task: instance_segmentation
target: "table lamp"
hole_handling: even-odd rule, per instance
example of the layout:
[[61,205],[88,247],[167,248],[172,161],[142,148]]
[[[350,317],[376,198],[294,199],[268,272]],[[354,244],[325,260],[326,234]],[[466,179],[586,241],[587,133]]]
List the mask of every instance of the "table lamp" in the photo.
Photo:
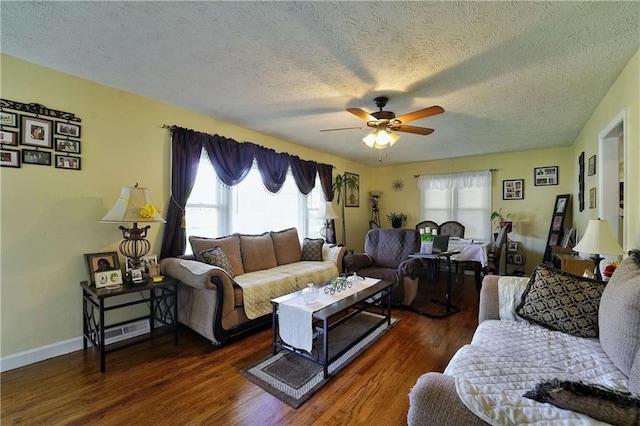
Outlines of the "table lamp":
[[591,258],[594,262],[595,266],[594,273],[599,281],[603,279],[600,271],[600,262],[604,259],[599,254],[618,255],[623,255],[624,253],[613,234],[608,220],[593,219],[589,221],[586,231],[583,236],[573,250],[579,252],[589,253],[593,255]]
[[136,182],[135,187],[122,187],[120,195],[111,209],[100,221],[100,223],[133,223],[133,228],[127,228],[121,225],[119,228],[122,232],[124,238],[119,247],[120,253],[127,258],[131,258],[133,269],[140,268],[141,263],[140,258],[146,255],[150,250],[151,246],[150,242],[146,239],[147,230],[150,229],[150,224],[142,228],[138,228],[138,223],[149,222],[156,222],[165,223],[165,221],[159,213],[157,208],[153,205],[148,188],[140,188]]
[[319,216],[325,220],[325,224],[321,230],[321,234],[325,240],[329,243],[336,243],[335,234],[331,226],[331,220],[340,218],[340,216],[336,213],[334,209],[331,201],[326,201],[325,206],[324,213]]

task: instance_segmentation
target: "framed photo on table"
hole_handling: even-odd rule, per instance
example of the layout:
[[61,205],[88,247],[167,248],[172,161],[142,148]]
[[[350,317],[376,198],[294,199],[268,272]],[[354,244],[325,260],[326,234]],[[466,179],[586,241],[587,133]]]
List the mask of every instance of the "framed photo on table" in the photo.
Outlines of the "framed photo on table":
[[92,284],[95,284],[95,274],[101,272],[113,271],[120,270],[120,266],[118,258],[117,252],[113,251],[112,252],[92,253],[84,255],[86,265]]
[[519,200],[524,199],[524,179],[516,179],[512,180],[503,180],[503,200]]

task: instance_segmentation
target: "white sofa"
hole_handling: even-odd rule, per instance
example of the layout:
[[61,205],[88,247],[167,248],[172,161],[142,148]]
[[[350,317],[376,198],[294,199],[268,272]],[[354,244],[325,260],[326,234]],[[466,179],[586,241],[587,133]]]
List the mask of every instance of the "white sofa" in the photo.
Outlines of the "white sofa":
[[222,346],[233,340],[263,327],[271,321],[271,299],[302,289],[309,283],[320,284],[338,276],[341,272],[345,248],[324,243],[320,240],[305,240],[302,247],[295,227],[277,232],[267,232],[260,235],[235,234],[220,238],[189,237],[194,255],[162,259],[160,263],[163,274],[180,280],[178,288],[178,320],[208,339],[216,346]]
[[531,278],[485,276],[481,293],[479,325],[470,344],[461,348],[452,359],[443,374],[433,372],[422,375],[409,394],[410,407],[408,414],[408,425],[509,425],[522,424],[567,425],[605,424],[640,425],[640,252],[635,251],[621,263],[604,289],[598,292],[598,285],[584,279],[543,266],[537,268]]

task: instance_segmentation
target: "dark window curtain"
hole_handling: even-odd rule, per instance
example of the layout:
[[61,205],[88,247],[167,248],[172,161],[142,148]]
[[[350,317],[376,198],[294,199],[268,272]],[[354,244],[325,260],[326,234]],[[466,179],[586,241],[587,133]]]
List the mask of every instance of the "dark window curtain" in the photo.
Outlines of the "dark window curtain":
[[317,169],[319,176],[324,196],[326,201],[332,201],[333,198],[332,193],[332,180],[333,166],[328,164],[317,164]]
[[[328,164],[317,164],[317,170],[320,180],[324,196],[326,201],[332,201],[333,197],[332,192],[332,180],[333,166]],[[335,227],[335,220],[332,219],[327,221],[330,229],[327,236],[327,243],[333,244],[337,243]]]
[[184,227],[184,213],[186,204],[193,187],[196,177],[204,139],[207,135],[186,129],[174,127],[172,131],[172,165],[171,196],[166,216],[167,223],[164,228],[163,238],[161,247],[160,258],[173,257],[184,254],[186,246],[186,231]]
[[217,135],[208,135],[204,143],[205,148],[217,175],[222,182],[229,186],[235,186],[245,178],[251,169],[255,152],[258,146],[251,143],[240,143],[234,140]]
[[256,149],[256,159],[259,171],[261,175],[263,183],[268,191],[272,193],[277,193],[282,187],[286,178],[286,176],[289,164],[289,154],[281,153],[277,153],[273,150],[259,146]]
[[315,186],[315,179],[317,171],[317,163],[313,161],[308,161],[300,159],[298,156],[290,156],[289,161],[293,177],[300,192],[305,195],[309,194]]

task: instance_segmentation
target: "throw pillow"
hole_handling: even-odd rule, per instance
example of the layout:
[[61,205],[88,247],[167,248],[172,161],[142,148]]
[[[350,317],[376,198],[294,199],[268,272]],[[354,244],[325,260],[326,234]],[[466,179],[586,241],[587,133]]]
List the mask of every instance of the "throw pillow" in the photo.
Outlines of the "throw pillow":
[[548,403],[560,408],[569,410],[586,415],[594,419],[615,425],[640,425],[640,397],[634,397],[631,393],[618,391],[594,384],[587,384],[580,382],[563,381],[558,379],[548,381],[537,384],[534,390],[526,392],[523,396],[541,403]]
[[322,248],[324,244],[324,239],[321,238],[317,239],[313,239],[305,238],[303,242],[302,251],[302,261],[322,261]]
[[199,255],[205,263],[215,266],[219,267],[226,271],[231,278],[235,277],[231,263],[220,246],[214,248],[201,251]]
[[552,330],[560,331],[580,337],[598,337],[598,310],[605,283],[598,281],[570,274],[544,264],[539,264],[535,269],[524,292],[516,313],[523,318]]
[[265,270],[278,266],[275,254],[273,243],[270,232],[266,232],[260,235],[250,235],[240,234],[240,250],[242,255],[243,265],[245,272],[251,272]]
[[188,237],[192,248],[192,252],[195,256],[195,260],[202,262],[204,260],[198,255],[201,251],[214,248],[220,246],[233,266],[233,270],[236,276],[244,274],[243,263],[240,248],[240,239],[238,234],[234,234],[228,236],[217,238],[212,238],[192,236]]
[[271,232],[275,254],[278,265],[288,264],[300,261],[302,255],[299,237],[296,228],[290,228],[276,232]]

